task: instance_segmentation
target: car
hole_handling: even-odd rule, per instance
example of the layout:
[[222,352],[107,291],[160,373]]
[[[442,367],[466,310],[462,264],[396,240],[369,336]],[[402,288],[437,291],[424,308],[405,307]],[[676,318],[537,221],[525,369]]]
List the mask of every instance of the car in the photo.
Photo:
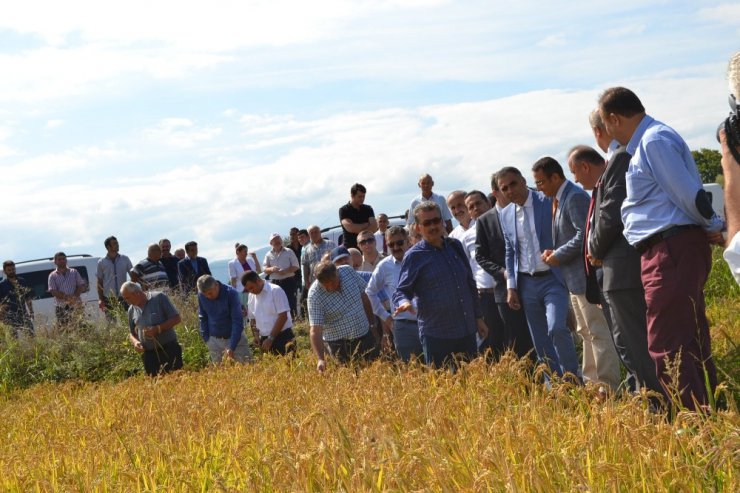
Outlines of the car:
[[[53,262],[53,258],[42,258],[15,263],[17,275],[23,278],[30,285],[33,295],[33,303],[35,319],[33,324],[37,327],[54,325],[55,320],[55,303],[53,297],[48,290],[48,276],[56,267]],[[87,316],[92,319],[96,319],[102,315],[98,305],[98,298],[97,289],[94,288],[96,283],[96,271],[99,258],[86,254],[67,255],[67,267],[75,268],[89,287],[81,296]]]
[[[342,244],[343,232],[341,225],[334,226],[321,229],[321,234],[324,239],[332,241],[337,245]],[[389,216],[389,226],[406,226],[406,215],[397,215],[395,216]]]

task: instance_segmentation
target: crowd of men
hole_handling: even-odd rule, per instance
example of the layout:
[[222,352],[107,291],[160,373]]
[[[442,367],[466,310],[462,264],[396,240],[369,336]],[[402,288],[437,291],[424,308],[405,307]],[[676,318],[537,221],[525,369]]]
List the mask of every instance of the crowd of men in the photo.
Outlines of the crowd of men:
[[[491,175],[490,192],[456,190],[444,197],[433,192],[434,182],[428,173],[418,179],[419,195],[412,199],[405,226],[390,226],[388,218],[365,203],[366,189],[360,183],[350,187],[350,201],[338,210],[343,233],[341,246],[322,237],[318,226],[291,229],[287,246],[278,232],[269,236],[270,247],[261,264],[243,243],[235,245],[235,258],[229,264],[229,284],[215,280],[195,241],[186,243],[182,257],[172,254],[169,239],[149,246],[146,258],[135,265],[119,251],[118,241],[112,236],[105,240],[106,255],[100,259],[96,275],[100,308],[110,317],[119,303],[127,308],[131,343],[142,356],[146,372],[153,375],[182,367],[182,353],[174,328],[181,320],[164,288],[175,288],[184,295],[197,290],[200,331],[214,364],[225,358],[247,363],[253,356],[243,328],[250,325],[256,348],[282,355],[295,349],[293,321],[307,315],[318,371],[327,367],[327,352],[340,363],[377,358],[394,350],[404,363],[416,359],[432,367],[452,367],[483,354],[494,361],[508,350],[546,365],[550,374],[596,386],[603,394],[647,388],[656,399],[677,393],[684,408],[706,407],[717,382],[702,291],[711,267],[710,244],[723,244],[722,222],[712,209],[688,146],[674,130],[648,115],[636,94],[622,86],[604,90],[589,120],[599,150],[580,144],[569,150],[566,165],[581,187],[567,179],[562,165],[552,157],[539,158],[531,167],[531,182],[517,167],[505,166]],[[60,251],[53,259],[57,268],[49,277],[49,290],[56,300],[58,322],[63,326],[79,304],[85,284]],[[6,300],[6,322],[18,327],[18,314],[32,312],[32,303],[18,294],[13,263],[3,264],[7,280],[0,284],[0,296]],[[582,345],[580,361],[569,323],[569,313]],[[728,211],[728,220],[736,233],[736,211]],[[732,158],[723,139],[723,165]],[[668,367],[678,365],[678,382]],[[623,383],[621,366],[629,377]]]

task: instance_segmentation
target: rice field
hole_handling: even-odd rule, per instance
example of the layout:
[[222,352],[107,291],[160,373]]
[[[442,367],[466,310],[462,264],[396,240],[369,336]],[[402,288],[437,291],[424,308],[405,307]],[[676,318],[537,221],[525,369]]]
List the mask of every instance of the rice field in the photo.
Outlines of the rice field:
[[[179,373],[152,380],[141,375],[94,382],[79,380],[48,382],[0,391],[0,491],[167,491],[452,491],[740,491],[740,416],[737,411],[740,327],[737,291],[709,296],[714,349],[723,382],[717,394],[727,405],[710,416],[680,413],[671,420],[650,411],[646,396],[600,399],[594,389],[556,382],[550,390],[536,382],[526,362],[507,357],[495,366],[478,359],[455,374],[380,360],[368,367],[340,367],[332,364],[324,375],[316,374],[314,357],[306,349],[304,335],[296,358],[264,357],[249,366],[198,367],[192,363]],[[198,349],[186,346],[186,357]],[[182,331],[193,330],[186,319]]]

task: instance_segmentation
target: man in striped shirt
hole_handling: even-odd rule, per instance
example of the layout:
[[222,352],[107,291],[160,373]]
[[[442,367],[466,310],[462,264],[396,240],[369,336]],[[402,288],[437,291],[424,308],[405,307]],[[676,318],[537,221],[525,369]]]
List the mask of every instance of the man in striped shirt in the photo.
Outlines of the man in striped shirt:
[[147,257],[136,264],[129,274],[132,281],[140,284],[143,290],[147,291],[152,290],[161,290],[165,288],[169,285],[169,278],[165,266],[161,263],[162,254],[162,250],[158,243],[149,244]]
[[52,294],[55,299],[56,309],[57,327],[62,329],[69,325],[76,313],[81,316],[82,308],[82,301],[80,295],[88,289],[87,284],[76,269],[67,267],[67,258],[64,252],[59,252],[54,255],[54,263],[57,268],[50,273],[48,280],[48,291]]

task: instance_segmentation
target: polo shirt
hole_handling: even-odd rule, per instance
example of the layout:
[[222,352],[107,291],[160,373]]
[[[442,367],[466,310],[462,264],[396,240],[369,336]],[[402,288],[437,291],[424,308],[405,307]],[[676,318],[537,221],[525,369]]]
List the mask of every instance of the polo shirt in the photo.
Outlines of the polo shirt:
[[248,299],[248,311],[254,319],[260,335],[265,337],[270,335],[278,317],[282,313],[287,313],[287,319],[281,331],[286,330],[292,327],[292,320],[289,303],[284,290],[279,286],[265,281],[262,291],[257,295],[250,293]]
[[123,283],[126,282],[128,272],[132,270],[133,266],[129,258],[124,255],[118,254],[112,259],[107,255],[98,260],[96,276],[101,282],[103,289],[103,295],[107,297],[114,297],[116,298],[120,296],[120,289]]
[[[293,251],[284,247],[277,252],[270,250],[265,256],[263,263],[264,267],[277,267],[282,270],[291,267],[296,267],[300,268],[297,257]],[[275,273],[270,274],[270,280],[281,280],[294,277],[294,272],[289,273],[283,273],[279,274]]]
[[147,258],[145,258],[138,263],[133,267],[132,272],[136,273],[140,278],[141,282],[150,289],[163,289],[169,285],[169,279],[165,267],[160,261],[154,262]]
[[144,328],[160,325],[171,318],[178,315],[178,312],[169,299],[164,293],[157,291],[145,292],[147,300],[143,307],[139,307],[135,305],[130,305],[128,310],[129,326],[130,331],[142,344],[146,350],[153,350],[157,347],[178,340],[174,329],[167,330],[155,335],[154,337],[147,337],[144,333]]
[[[367,223],[371,217],[375,216],[372,207],[363,203],[359,209],[354,208],[349,202],[339,209],[339,214],[340,224],[343,219],[349,219],[352,223],[357,224]],[[343,235],[343,245],[348,248],[357,248],[357,234],[349,232],[342,225]]]

